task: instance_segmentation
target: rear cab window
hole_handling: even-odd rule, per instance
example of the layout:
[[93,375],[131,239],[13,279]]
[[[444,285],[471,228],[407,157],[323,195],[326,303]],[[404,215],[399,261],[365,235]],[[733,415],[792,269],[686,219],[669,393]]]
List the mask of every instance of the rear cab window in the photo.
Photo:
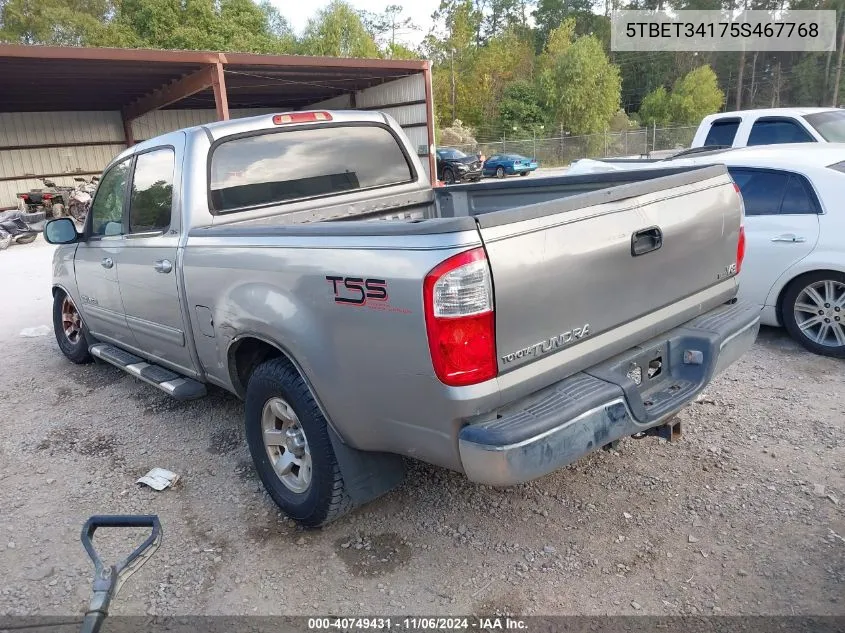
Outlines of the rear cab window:
[[740,124],[740,118],[731,118],[729,119],[718,119],[712,122],[710,129],[704,142],[704,146],[732,146]]
[[751,129],[747,145],[751,146],[758,145],[815,142],[815,138],[795,120],[790,118],[771,118],[761,118],[754,122]]
[[266,131],[219,141],[212,147],[209,166],[209,202],[213,213],[224,213],[289,202],[413,182],[416,175],[398,139],[387,127],[375,124],[352,125],[348,124]]
[[845,110],[833,110],[830,111],[807,115],[803,117],[819,134],[823,138],[827,141],[840,143],[845,141]]

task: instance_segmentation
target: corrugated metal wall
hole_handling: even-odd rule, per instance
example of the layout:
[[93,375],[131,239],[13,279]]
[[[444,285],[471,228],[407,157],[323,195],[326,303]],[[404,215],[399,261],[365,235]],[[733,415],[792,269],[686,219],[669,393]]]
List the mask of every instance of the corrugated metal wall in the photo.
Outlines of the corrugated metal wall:
[[[72,176],[59,177],[55,174],[97,175],[111,159],[125,148],[124,132],[120,113],[108,111],[86,112],[0,113],[0,208],[14,206],[17,202],[16,193],[43,186],[40,180],[27,176],[48,175],[59,185],[74,185]],[[425,74],[419,73],[357,92],[355,96],[356,107],[372,109],[391,104],[400,104],[383,109],[398,121],[419,153],[427,149],[426,106],[418,102],[425,100]],[[137,142],[177,129],[212,122],[217,119],[215,109],[202,110],[164,110],[151,112],[132,122],[132,133]],[[349,94],[311,105],[310,108],[341,109],[350,107]],[[281,109],[236,109],[230,111],[230,117],[235,118],[288,110]],[[428,160],[422,155],[421,160],[428,175]],[[27,147],[49,145],[56,147]],[[16,147],[22,149],[2,149]]]
[[[182,128],[190,127],[215,122],[217,118],[215,109],[191,110],[176,109],[153,111],[142,116],[132,122],[132,128],[133,136],[136,141],[146,140],[165,133]],[[289,108],[271,109],[253,108],[255,109],[230,109],[230,118],[234,119],[270,113],[289,111]]]
[[[0,148],[48,145],[74,144],[78,146],[23,149],[0,149],[0,178],[18,177],[14,180],[0,180],[0,208],[16,205],[16,193],[45,186],[39,180],[25,177],[29,175],[46,175],[75,172],[95,174],[100,172],[105,164],[115,155],[125,148],[123,129],[119,111],[70,112],[0,113]],[[72,177],[52,178],[60,185],[73,185]],[[77,145],[90,142],[94,145]]]

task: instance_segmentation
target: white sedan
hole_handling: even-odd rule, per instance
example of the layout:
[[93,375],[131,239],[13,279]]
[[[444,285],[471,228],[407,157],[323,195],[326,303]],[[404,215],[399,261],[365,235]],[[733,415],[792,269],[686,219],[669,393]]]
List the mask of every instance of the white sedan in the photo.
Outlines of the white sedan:
[[[785,327],[793,338],[816,354],[845,358],[845,144],[829,143],[825,144],[786,144],[711,151],[692,151],[685,155],[661,161],[622,165],[615,163],[609,165],[610,170],[697,164],[724,163],[742,192],[745,208],[746,254],[739,277],[739,297],[761,306],[763,324]],[[594,164],[588,170],[599,170]]]

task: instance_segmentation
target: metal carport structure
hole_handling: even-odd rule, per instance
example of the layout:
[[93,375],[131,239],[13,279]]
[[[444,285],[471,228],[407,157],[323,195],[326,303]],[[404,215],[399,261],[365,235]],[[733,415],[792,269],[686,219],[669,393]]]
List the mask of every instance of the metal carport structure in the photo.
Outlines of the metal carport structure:
[[389,60],[189,51],[0,45],[0,208],[13,206],[15,192],[39,186],[41,176],[72,183],[72,176],[98,173],[109,159],[133,143],[181,127],[255,114],[316,108],[382,110],[395,117],[417,148],[430,175],[433,171],[434,136],[430,62],[423,60]]

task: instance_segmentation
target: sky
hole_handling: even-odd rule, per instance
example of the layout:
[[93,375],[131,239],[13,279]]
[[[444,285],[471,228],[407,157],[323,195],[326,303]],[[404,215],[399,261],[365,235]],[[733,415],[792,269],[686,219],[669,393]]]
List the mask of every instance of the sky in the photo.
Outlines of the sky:
[[[397,34],[397,39],[407,44],[415,45],[419,44],[432,26],[431,15],[439,6],[440,0],[351,0],[351,4],[357,9],[373,12],[381,12],[390,4],[398,4],[406,8],[403,16],[411,18],[417,26],[422,27],[419,31]],[[300,35],[306,26],[307,20],[328,4],[330,0],[312,0],[308,2],[301,0],[271,0],[272,3],[289,22],[294,30]]]

